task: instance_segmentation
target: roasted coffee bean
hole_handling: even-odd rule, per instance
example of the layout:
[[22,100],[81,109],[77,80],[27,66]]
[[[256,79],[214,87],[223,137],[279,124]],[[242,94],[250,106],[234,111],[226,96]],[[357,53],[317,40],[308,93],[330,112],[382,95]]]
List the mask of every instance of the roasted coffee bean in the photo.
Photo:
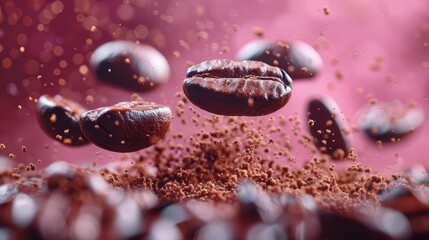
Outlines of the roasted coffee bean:
[[283,207],[282,214],[280,220],[281,224],[285,229],[288,236],[300,236],[300,239],[318,239],[320,234],[320,224],[318,216],[319,216],[319,207],[313,197],[309,195],[303,195],[283,194],[278,197],[277,201]]
[[212,60],[200,63],[189,68],[187,72],[187,77],[184,81],[183,90],[186,95],[192,103],[205,110],[216,114],[238,116],[257,116],[269,114],[281,108],[287,103],[290,98],[292,90],[291,86],[292,80],[284,71],[276,67],[273,67],[261,62],[253,61],[246,61],[238,62],[230,60]]
[[416,186],[412,187],[403,183],[398,181],[390,183],[392,184],[381,192],[379,197],[383,206],[391,208],[401,212],[406,215],[411,225],[412,230],[413,234],[413,239],[429,239],[429,226],[428,222],[429,218],[429,189],[425,186]]
[[285,42],[273,42],[261,40],[257,40],[244,45],[237,54],[237,59],[242,60],[252,60],[261,61],[273,66],[276,66],[286,71],[290,75],[293,80],[298,79],[311,78],[317,75],[322,70],[322,60],[318,53],[309,45],[301,41]]
[[344,239],[357,240],[365,239],[400,240],[410,239],[411,233],[410,224],[404,215],[399,212],[381,207],[374,209],[358,209],[354,214],[350,215],[327,211],[322,211],[320,215],[320,219],[322,234],[321,239],[325,239],[340,240]]
[[130,152],[137,151],[150,146],[157,142],[165,136],[170,126],[172,116],[170,108],[153,103],[141,101],[132,101],[128,102],[122,102],[109,107],[104,107],[88,111],[82,114],[80,122],[80,127],[87,138],[96,145],[107,150],[118,152]]
[[36,108],[39,122],[43,129],[49,136],[66,145],[73,146],[78,146],[88,144],[89,142],[82,133],[79,124],[80,115],[87,110],[78,103],[69,99],[63,97],[59,95],[53,97],[49,95],[44,95],[39,98]]
[[311,134],[316,145],[320,152],[330,155],[335,159],[343,159],[348,155],[349,147],[349,140],[344,117],[341,111],[333,99],[326,97],[321,98],[317,98],[310,101],[308,105],[308,123]]
[[147,91],[152,89],[168,80],[170,72],[169,64],[164,56],[156,49],[148,45],[141,44],[125,41],[112,41],[104,44],[98,47],[94,52],[91,57],[90,63],[98,79],[133,91]]
[[404,103],[398,100],[392,100],[394,101],[381,102],[365,107],[361,114],[359,115],[358,122],[360,126],[370,138],[385,142],[395,142],[399,140],[413,132],[422,125],[424,118],[424,113],[422,107],[416,103]]

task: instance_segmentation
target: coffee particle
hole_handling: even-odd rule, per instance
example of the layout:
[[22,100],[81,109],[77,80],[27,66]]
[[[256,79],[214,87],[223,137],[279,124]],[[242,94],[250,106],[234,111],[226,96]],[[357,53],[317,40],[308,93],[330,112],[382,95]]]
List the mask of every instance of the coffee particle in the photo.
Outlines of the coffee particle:
[[265,32],[262,28],[258,27],[256,27],[256,26],[252,28],[252,31],[254,35],[261,38],[264,37],[265,33]]
[[328,6],[324,6],[323,9],[323,11],[325,15],[329,15],[330,14],[330,10]]

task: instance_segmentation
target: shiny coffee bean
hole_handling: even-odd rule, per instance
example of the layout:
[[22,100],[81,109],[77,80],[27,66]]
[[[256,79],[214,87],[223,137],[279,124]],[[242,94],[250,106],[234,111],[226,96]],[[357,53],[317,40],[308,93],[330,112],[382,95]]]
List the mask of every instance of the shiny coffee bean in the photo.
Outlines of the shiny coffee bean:
[[416,103],[404,103],[398,100],[377,103],[366,107],[359,116],[358,121],[359,125],[366,133],[370,137],[375,140],[386,142],[394,142],[403,138],[413,132],[422,125],[424,118],[424,113],[422,107]]
[[241,48],[237,54],[237,59],[242,60],[252,60],[261,61],[273,66],[276,66],[286,71],[294,80],[298,79],[311,78],[317,75],[321,70],[323,65],[321,57],[313,47],[301,41],[285,42],[273,42],[261,40],[257,40],[247,44]]
[[170,72],[169,64],[164,56],[156,49],[148,45],[141,44],[125,41],[112,41],[104,44],[98,47],[91,56],[90,64],[96,75],[99,80],[106,82],[134,91],[147,91],[152,89],[168,80]]
[[310,101],[308,105],[308,125],[315,144],[320,152],[330,155],[335,159],[343,159],[347,156],[349,149],[349,139],[348,134],[346,131],[346,126],[344,117],[341,111],[332,98],[324,97],[322,98],[317,98]]
[[200,63],[189,68],[187,72],[187,77],[184,81],[183,90],[190,101],[199,107],[207,111],[217,114],[235,116],[257,116],[269,114],[276,111],[284,106],[290,98],[292,90],[291,86],[292,80],[284,71],[276,67],[273,67],[261,62],[253,61],[246,61],[238,62],[230,60],[212,60]]
[[130,152],[137,151],[150,146],[157,142],[165,136],[170,126],[172,116],[170,108],[153,103],[141,101],[131,101],[129,102],[122,102],[109,107],[104,107],[88,111],[82,114],[80,122],[80,126],[84,134],[91,142],[100,147],[111,151],[120,152]]
[[54,96],[44,95],[39,98],[36,108],[38,119],[40,124],[44,130],[49,136],[66,145],[73,146],[78,146],[88,144],[89,142],[82,133],[79,124],[80,115],[87,110],[78,103],[58,95]]

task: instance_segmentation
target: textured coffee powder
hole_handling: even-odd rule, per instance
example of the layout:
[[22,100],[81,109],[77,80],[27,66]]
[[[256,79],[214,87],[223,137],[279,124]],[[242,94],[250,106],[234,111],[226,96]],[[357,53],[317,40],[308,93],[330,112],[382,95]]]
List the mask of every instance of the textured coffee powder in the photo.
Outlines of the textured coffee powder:
[[[307,163],[302,168],[293,163],[294,159],[292,148],[288,142],[290,125],[298,125],[299,119],[295,116],[287,118],[283,116],[271,117],[269,121],[256,120],[247,118],[218,116],[202,117],[195,113],[196,119],[192,124],[199,128],[196,133],[189,135],[182,133],[173,133],[162,142],[144,152],[133,163],[130,167],[121,167],[115,170],[102,169],[100,174],[113,186],[128,189],[139,189],[143,188],[152,190],[162,199],[170,201],[182,201],[188,199],[211,200],[218,202],[231,202],[236,200],[237,186],[241,181],[250,181],[256,184],[268,192],[275,193],[293,192],[312,195],[325,207],[346,210],[352,205],[358,204],[363,200],[377,201],[377,192],[389,183],[389,179],[357,163],[342,171],[337,171],[328,156],[318,155],[309,158]],[[179,93],[180,100],[177,111],[177,116],[185,123],[187,118],[183,117],[183,113],[189,109],[186,99]],[[296,130],[295,134],[302,144],[314,151],[314,147],[307,133]]]

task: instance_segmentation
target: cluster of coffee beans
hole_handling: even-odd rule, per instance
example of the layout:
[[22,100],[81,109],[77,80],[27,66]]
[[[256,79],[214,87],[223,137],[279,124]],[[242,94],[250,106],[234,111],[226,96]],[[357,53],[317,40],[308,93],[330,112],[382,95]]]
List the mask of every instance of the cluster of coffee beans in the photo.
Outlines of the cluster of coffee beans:
[[394,240],[417,239],[428,239],[429,229],[426,220],[429,213],[428,190],[422,188],[428,181],[428,175],[415,176],[410,173],[399,178],[381,194],[383,207],[368,202],[353,209],[349,209],[349,213],[329,211],[319,206],[312,196],[305,194],[269,194],[250,182],[243,181],[237,188],[237,200],[235,204],[206,202],[195,200],[191,200],[178,203],[161,201],[150,190],[126,191],[108,185],[102,177],[89,169],[85,169],[62,162],[56,162],[46,168],[41,177],[26,178],[19,182],[9,182],[0,186],[0,234],[10,239],[186,239],[210,240],[215,239],[277,239],[281,240],[292,239],[389,239]]
[[[71,100],[58,95],[54,96],[42,95],[39,100],[37,106],[39,121],[45,131],[52,137],[65,144],[72,146],[83,145],[91,142],[100,147],[111,151],[122,152],[130,152],[139,150],[152,145],[165,136],[169,128],[171,120],[171,110],[167,107],[153,103],[139,102],[122,102],[109,107],[105,107],[89,111],[79,104]],[[257,61],[212,60],[198,64],[189,68],[183,87],[186,96],[196,105],[203,109],[216,114],[238,116],[257,116],[269,114],[283,107],[288,101],[291,95],[291,79],[287,73],[279,68]],[[95,50],[91,57],[91,66],[99,80],[113,84],[117,86],[135,91],[145,91],[150,90],[167,81],[169,74],[169,65],[163,56],[154,48],[125,41],[116,41],[103,44]]]
[[[244,46],[237,55],[238,61],[219,59],[202,62],[192,66],[188,70],[183,85],[183,90],[188,99],[199,108],[215,114],[231,116],[260,116],[273,113],[286,105],[292,94],[292,79],[312,78],[322,69],[322,59],[313,48],[307,44],[299,41],[289,43],[279,42],[256,41]],[[106,107],[86,112],[81,105],[59,96],[52,97],[42,96],[38,103],[39,119],[42,126],[49,135],[65,144],[76,146],[85,144],[90,141],[102,148],[118,152],[133,152],[150,146],[166,135],[171,121],[171,110],[167,107],[153,103],[137,102],[122,102],[110,107]],[[125,41],[114,41],[102,45],[95,50],[91,58],[91,66],[99,80],[133,91],[148,91],[167,81],[169,74],[169,66],[162,54],[152,47]],[[345,118],[334,100],[327,97],[321,97],[310,100],[307,108],[309,129],[315,144],[320,152],[329,155],[336,160],[350,157],[351,146],[349,134],[350,130],[347,126]],[[398,141],[416,129],[422,124],[424,116],[422,109],[416,104],[406,105],[394,100],[392,103],[376,104],[362,111],[359,122],[362,129],[373,139],[384,142]]]
[[141,101],[135,101],[121,102],[114,105],[87,111],[83,106],[71,100],[58,95],[54,96],[44,95],[39,98],[37,106],[39,123],[50,136],[67,145],[74,146],[79,146],[91,142],[100,147],[111,151],[122,152],[128,152],[137,151],[152,145],[164,137],[168,131],[170,126],[172,115],[170,108],[153,103]]

